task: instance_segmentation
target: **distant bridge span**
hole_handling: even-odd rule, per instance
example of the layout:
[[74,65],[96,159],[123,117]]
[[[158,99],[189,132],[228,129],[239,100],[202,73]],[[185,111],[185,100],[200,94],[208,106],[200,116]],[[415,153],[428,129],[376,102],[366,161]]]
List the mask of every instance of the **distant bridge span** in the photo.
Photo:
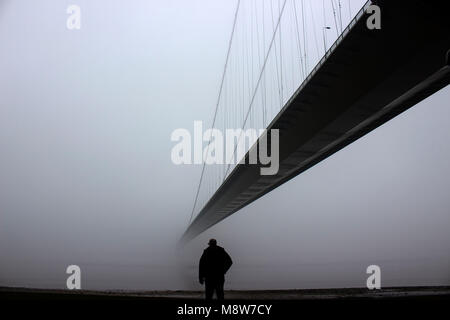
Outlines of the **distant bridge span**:
[[260,165],[241,164],[236,166],[195,218],[182,236],[181,242],[187,242],[217,223],[361,137],[449,84],[450,78],[449,52],[450,46],[450,14],[448,2],[419,0],[401,1],[380,1],[375,2],[381,9],[381,30],[369,30],[366,26],[367,15],[364,7],[358,14],[267,128],[280,130],[280,166],[278,174],[271,176],[260,176]]

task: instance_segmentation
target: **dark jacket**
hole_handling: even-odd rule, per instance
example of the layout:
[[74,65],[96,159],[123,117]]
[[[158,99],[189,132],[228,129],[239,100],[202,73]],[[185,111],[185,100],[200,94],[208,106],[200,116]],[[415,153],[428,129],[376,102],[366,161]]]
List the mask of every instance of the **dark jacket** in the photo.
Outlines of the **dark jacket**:
[[230,257],[222,247],[218,246],[210,246],[205,249],[200,259],[199,268],[199,279],[208,279],[217,278],[219,279],[224,277],[224,275],[232,265],[232,261]]

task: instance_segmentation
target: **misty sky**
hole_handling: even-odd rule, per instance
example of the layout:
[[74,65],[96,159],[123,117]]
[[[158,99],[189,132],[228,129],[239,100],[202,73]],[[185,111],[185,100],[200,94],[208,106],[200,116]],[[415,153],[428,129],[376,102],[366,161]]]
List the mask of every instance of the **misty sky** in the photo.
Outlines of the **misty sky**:
[[[199,165],[174,165],[171,161],[171,132],[178,128],[192,128],[194,120],[210,121],[220,81],[235,5],[234,1],[179,0],[163,1],[88,0],[52,1],[0,0],[0,286],[64,288],[67,276],[64,271],[69,264],[78,264],[82,271],[82,287],[88,289],[198,289],[196,266],[208,239],[213,236],[232,256],[234,263],[228,275],[227,289],[255,289],[338,287],[365,287],[367,265],[378,264],[382,272],[382,286],[407,285],[450,285],[450,111],[449,107],[450,87],[444,89],[218,224],[190,243],[181,254],[175,251],[176,243],[187,226],[201,169]],[[66,27],[68,4],[78,4],[82,11],[82,28],[71,32]],[[355,9],[363,1],[353,1]]]

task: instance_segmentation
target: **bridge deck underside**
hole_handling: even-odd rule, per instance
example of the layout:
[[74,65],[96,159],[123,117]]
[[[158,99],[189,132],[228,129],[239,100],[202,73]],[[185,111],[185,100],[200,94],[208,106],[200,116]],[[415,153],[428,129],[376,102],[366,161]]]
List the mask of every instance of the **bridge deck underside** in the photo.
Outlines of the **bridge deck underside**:
[[381,9],[382,29],[370,31],[366,26],[366,14],[357,20],[317,69],[297,91],[267,129],[280,129],[280,166],[277,175],[261,176],[259,165],[238,165],[199,213],[182,237],[182,241],[190,240],[205,230],[356,140],[445,86],[450,82],[449,68],[446,62],[446,54],[450,47],[450,19],[444,15],[450,11],[446,2],[416,1],[377,1]]

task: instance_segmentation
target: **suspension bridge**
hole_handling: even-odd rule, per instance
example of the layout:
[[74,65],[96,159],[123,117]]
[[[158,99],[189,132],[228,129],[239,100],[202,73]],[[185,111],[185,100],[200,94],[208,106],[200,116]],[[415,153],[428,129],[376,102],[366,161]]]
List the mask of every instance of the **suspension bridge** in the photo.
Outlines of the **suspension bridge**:
[[[237,2],[228,49],[211,128],[262,128],[279,130],[279,169],[276,175],[260,175],[260,164],[242,164],[203,165],[188,227],[180,241],[184,243],[351,143],[446,86],[450,80],[449,50],[450,46],[450,34],[449,3],[422,0],[396,1],[383,0],[366,2],[330,0],[317,1],[309,0],[243,0]],[[368,28],[369,9],[374,4],[380,8],[381,29]],[[257,148],[261,135],[256,143],[247,147],[245,159],[253,148]]]

